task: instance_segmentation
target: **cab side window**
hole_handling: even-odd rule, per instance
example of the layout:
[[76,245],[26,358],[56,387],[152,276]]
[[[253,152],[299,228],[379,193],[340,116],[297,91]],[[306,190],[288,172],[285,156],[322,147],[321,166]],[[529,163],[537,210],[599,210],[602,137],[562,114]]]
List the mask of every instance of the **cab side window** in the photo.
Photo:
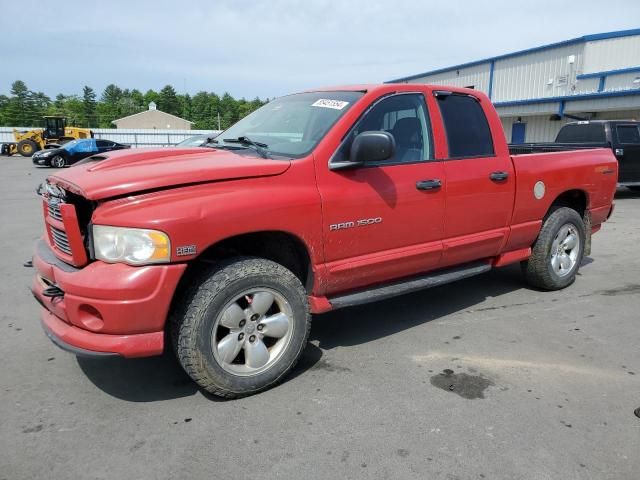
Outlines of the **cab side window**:
[[395,164],[410,163],[433,159],[431,132],[424,97],[420,94],[397,94],[380,100],[364,115],[348,135],[334,160],[344,161],[348,159],[350,148],[354,138],[359,134],[366,131],[385,131],[394,136],[396,147],[395,155],[389,159],[376,164]]
[[640,144],[640,132],[638,127],[633,125],[620,125],[616,127],[619,142],[625,144]]

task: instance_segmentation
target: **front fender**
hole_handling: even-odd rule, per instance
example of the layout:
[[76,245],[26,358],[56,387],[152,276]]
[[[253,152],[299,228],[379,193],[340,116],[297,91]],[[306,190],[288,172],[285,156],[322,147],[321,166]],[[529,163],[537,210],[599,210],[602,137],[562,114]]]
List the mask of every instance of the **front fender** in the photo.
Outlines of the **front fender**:
[[286,176],[255,178],[210,183],[129,196],[101,203],[92,215],[93,224],[155,229],[167,233],[171,241],[171,262],[185,262],[195,258],[210,246],[233,236],[264,231],[282,231],[298,237],[305,245],[309,253],[312,264],[317,265],[323,262],[323,252],[321,242],[321,215],[320,200],[314,178],[305,179],[295,175],[290,178]]

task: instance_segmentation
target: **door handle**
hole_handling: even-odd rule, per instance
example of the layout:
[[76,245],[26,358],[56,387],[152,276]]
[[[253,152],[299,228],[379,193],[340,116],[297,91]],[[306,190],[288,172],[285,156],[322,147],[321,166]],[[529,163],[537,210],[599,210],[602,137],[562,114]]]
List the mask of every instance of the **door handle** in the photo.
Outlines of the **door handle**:
[[497,172],[492,172],[489,176],[489,178],[493,181],[498,182],[503,181],[507,179],[509,175],[507,172],[501,171],[495,171]]
[[432,190],[439,189],[443,186],[440,179],[429,179],[431,180],[426,180],[418,181],[416,184],[416,188],[419,190]]

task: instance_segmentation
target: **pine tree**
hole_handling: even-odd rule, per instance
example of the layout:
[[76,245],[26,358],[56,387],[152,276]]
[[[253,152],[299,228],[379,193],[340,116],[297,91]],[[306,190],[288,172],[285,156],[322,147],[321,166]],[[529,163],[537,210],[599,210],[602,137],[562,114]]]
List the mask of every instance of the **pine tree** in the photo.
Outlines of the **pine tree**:
[[88,86],[83,86],[83,110],[84,124],[89,128],[97,126],[96,109],[96,95],[93,89]]
[[18,80],[13,82],[10,90],[11,96],[9,99],[5,114],[10,125],[24,127],[39,124],[38,115],[31,100],[31,93],[26,85],[23,81]]
[[157,104],[157,108],[162,111],[174,115],[179,116],[181,113],[180,102],[177,96],[175,89],[170,85],[166,85],[160,92]]
[[100,124],[101,128],[108,128],[112,127],[111,121],[121,117],[120,101],[122,97],[122,90],[114,84],[110,84],[105,89],[101,97],[101,103],[103,104],[103,108],[101,109]]

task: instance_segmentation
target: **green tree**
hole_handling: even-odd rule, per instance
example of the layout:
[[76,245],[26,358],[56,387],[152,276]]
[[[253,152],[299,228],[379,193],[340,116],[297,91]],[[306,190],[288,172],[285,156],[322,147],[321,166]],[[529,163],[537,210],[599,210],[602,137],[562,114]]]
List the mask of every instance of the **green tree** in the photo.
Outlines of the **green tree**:
[[9,97],[8,97],[4,95],[0,95],[0,125],[6,125],[7,123],[5,116],[6,118],[6,111],[9,101]]
[[134,88],[131,92],[130,96],[137,110],[139,111],[147,108],[147,105],[145,103],[144,99],[144,95],[139,90],[135,89]]
[[23,81],[18,80],[13,82],[10,91],[11,97],[9,98],[5,113],[8,123],[13,126],[29,126],[40,123],[36,122],[38,115],[31,100],[31,93],[26,85]]
[[221,100],[219,96],[212,92],[209,96],[209,106],[211,112],[211,116],[207,119],[209,123],[208,124],[207,129],[218,130],[218,118],[222,118],[223,113],[222,111]]
[[114,84],[107,85],[98,101],[95,91],[90,87],[84,86],[81,96],[58,94],[53,102],[45,93],[31,91],[24,82],[18,80],[12,83],[9,97],[0,95],[0,125],[30,127],[41,125],[41,116],[45,114],[65,115],[71,124],[82,126],[109,128],[113,127],[112,120],[148,109],[149,102],[155,102],[160,110],[173,114],[194,122],[194,128],[198,129],[213,130],[218,128],[218,117],[222,128],[226,128],[267,102],[257,97],[250,101],[243,98],[237,100],[227,92],[220,96],[213,92],[200,91],[193,96],[186,94],[178,95],[172,86],[167,85],[159,93],[151,89],[144,94],[138,89],[123,89]]
[[72,95],[65,98],[64,106],[64,110],[63,114],[67,117],[67,124],[71,126],[79,126],[83,125],[85,117],[85,111],[84,102],[81,98],[76,95]]
[[158,97],[157,108],[162,111],[174,115],[179,116],[181,112],[181,106],[175,90],[171,85],[166,85],[160,92]]
[[222,97],[220,101],[220,113],[222,121],[220,122],[222,123],[221,127],[223,130],[228,128],[235,123],[238,119],[238,102],[227,92],[225,92]]
[[158,104],[159,98],[159,93],[151,89],[149,89],[144,95],[143,100],[144,98],[144,106],[147,107],[149,103],[153,102],[157,104]]
[[136,102],[133,92],[128,89],[123,89],[122,93],[118,102],[118,109],[120,117],[127,116],[138,113],[143,109]]
[[57,113],[62,114],[64,110],[64,103],[66,98],[64,94],[59,93],[56,97],[55,102],[54,100],[53,105],[55,109],[52,113],[59,114]]
[[100,121],[99,123],[102,128],[109,128],[112,126],[111,122],[116,119],[121,117],[121,113],[120,102],[122,98],[122,90],[114,84],[110,84],[105,89],[101,97],[101,102],[103,106],[100,110]]
[[186,119],[191,119],[192,115],[192,100],[189,94],[182,95],[178,95],[178,99],[180,104],[180,117]]
[[96,115],[96,93],[92,88],[88,86],[83,86],[83,116],[84,124],[88,127],[96,127],[98,123]]
[[212,125],[213,125],[212,115],[210,99],[210,94],[203,91],[201,91],[194,95],[191,101],[191,116],[190,120],[194,122],[193,129],[213,129]]

